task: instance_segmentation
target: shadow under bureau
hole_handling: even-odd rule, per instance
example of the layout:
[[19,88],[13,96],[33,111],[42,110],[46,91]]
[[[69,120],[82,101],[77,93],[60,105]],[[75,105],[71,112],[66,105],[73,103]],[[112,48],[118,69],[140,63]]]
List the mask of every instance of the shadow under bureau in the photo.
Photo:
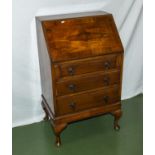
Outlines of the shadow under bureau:
[[47,16],[46,18],[40,17],[36,18],[37,31],[38,47],[40,68],[42,91],[42,106],[46,114],[45,119],[50,120],[56,137],[56,143],[58,147],[61,144],[60,135],[63,129],[70,123],[75,121],[84,119],[108,113],[111,113],[114,117],[114,129],[119,130],[118,121],[122,114],[121,107],[121,93],[122,77],[123,55],[123,47],[112,15],[101,11],[96,12],[75,13],[60,15]]

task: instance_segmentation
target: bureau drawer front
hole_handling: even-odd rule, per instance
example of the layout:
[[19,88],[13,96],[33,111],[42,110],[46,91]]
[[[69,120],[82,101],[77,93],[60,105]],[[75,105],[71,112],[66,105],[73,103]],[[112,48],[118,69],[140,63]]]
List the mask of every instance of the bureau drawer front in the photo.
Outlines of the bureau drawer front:
[[119,86],[115,86],[107,89],[101,89],[97,91],[93,91],[85,93],[69,96],[58,97],[56,103],[57,101],[57,113],[58,115],[62,115],[66,114],[73,113],[87,109],[95,107],[109,105],[117,102],[120,101],[120,95],[119,91],[120,87]]
[[120,81],[120,71],[112,71],[114,72],[106,73],[97,73],[92,75],[86,76],[84,76],[80,78],[74,77],[76,78],[71,78],[68,80],[66,80],[61,82],[57,82],[56,85],[56,91],[57,96],[60,96],[73,93],[77,93],[78,92],[87,90],[94,89],[111,85],[118,84]]
[[59,63],[54,65],[56,75],[56,79],[58,80],[65,77],[78,75],[88,73],[100,71],[108,71],[114,69],[119,69],[121,64],[117,62],[120,58],[121,54],[112,54],[114,55],[109,55],[101,57],[91,59],[77,60],[69,62],[63,63]]

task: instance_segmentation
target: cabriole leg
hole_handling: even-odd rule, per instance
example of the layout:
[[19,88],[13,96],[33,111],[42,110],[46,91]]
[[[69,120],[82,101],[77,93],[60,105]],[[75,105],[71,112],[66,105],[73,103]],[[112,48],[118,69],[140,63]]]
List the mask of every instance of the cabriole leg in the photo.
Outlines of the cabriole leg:
[[56,138],[56,145],[58,148],[61,144],[61,140],[60,135],[63,130],[67,127],[67,124],[65,123],[63,124],[54,124],[53,127]]
[[113,117],[114,115],[114,128],[117,132],[118,131],[120,130],[120,126],[119,126],[118,122],[122,115],[122,111],[121,110],[117,110],[113,112],[112,113]]

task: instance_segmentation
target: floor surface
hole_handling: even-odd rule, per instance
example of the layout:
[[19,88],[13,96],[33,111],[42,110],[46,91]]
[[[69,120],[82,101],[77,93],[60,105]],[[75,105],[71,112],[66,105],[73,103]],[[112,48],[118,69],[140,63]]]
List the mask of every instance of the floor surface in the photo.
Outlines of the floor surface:
[[54,145],[55,138],[50,125],[49,122],[42,122],[20,127],[13,128],[13,155],[142,155],[143,145],[143,95],[139,95],[135,97],[127,100],[122,101],[123,116],[120,121],[120,125],[121,127],[120,131],[114,131],[113,126],[113,118],[111,115],[107,115],[101,116],[86,120],[70,124],[62,133],[61,137],[62,141],[62,145],[59,149]]

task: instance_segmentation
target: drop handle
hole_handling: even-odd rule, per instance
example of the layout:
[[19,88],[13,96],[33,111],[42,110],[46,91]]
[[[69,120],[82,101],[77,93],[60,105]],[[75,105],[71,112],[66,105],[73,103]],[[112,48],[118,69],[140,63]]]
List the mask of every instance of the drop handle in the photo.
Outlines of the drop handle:
[[103,99],[104,103],[108,103],[109,99],[109,97],[108,96],[104,96]]
[[106,61],[104,64],[105,69],[110,69],[111,65],[109,61]]
[[75,110],[76,106],[76,103],[75,102],[71,102],[70,104],[69,102],[69,107],[73,110]]
[[105,85],[109,85],[110,79],[109,77],[104,77],[103,81]]
[[68,74],[70,75],[74,75],[75,73],[75,71],[73,67],[69,67],[68,70]]
[[68,90],[75,91],[76,89],[76,85],[74,84],[69,84],[68,88],[70,89]]

